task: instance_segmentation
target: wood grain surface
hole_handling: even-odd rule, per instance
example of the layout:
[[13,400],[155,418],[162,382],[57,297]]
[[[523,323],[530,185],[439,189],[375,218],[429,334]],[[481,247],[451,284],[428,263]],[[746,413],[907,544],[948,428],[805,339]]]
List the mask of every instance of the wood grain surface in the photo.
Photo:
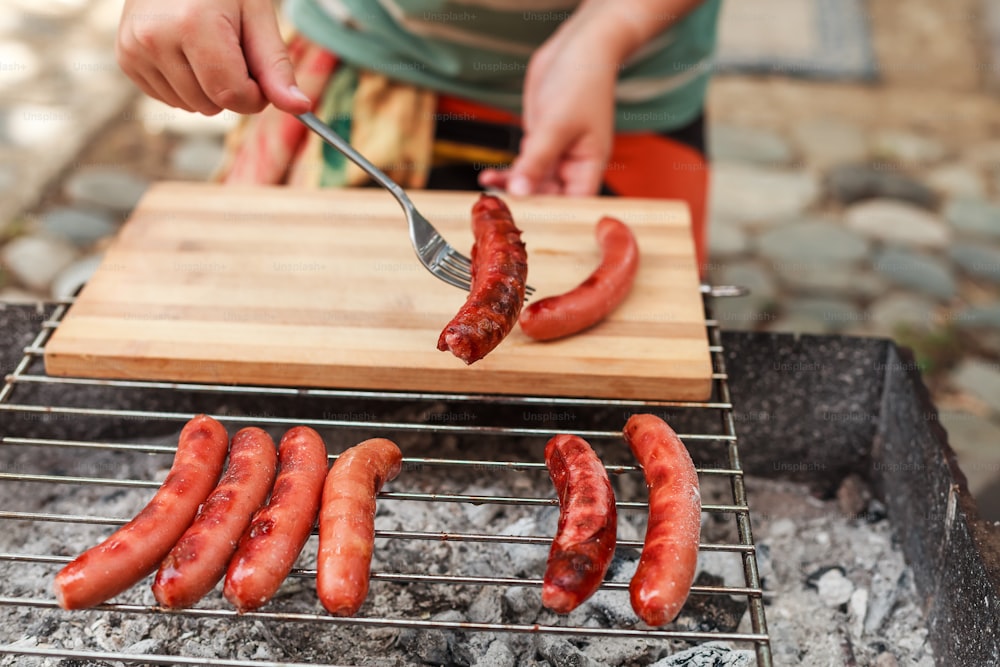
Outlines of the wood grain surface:
[[[593,230],[602,214],[615,215],[633,227],[641,249],[641,265],[635,287],[625,303],[605,322],[573,338],[543,343],[532,341],[516,328],[494,352],[470,367],[435,346],[439,333],[465,300],[465,293],[434,278],[419,263],[410,244],[402,211],[388,193],[377,189],[319,190],[160,182],[146,193],[46,347],[45,366],[50,375],[340,388],[491,393],[662,400],[708,398],[711,384],[711,365],[687,209],[679,202],[602,198],[507,198],[529,252],[529,281],[539,297],[568,290],[584,279],[600,260]],[[472,243],[470,211],[477,193],[414,192],[414,203],[454,246],[467,253]]]

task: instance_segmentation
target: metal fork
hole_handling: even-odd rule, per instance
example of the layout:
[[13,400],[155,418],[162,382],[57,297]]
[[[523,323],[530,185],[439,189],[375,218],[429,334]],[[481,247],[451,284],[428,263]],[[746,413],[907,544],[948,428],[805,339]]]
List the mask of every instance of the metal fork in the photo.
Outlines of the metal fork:
[[[361,168],[394,196],[404,210],[409,228],[410,239],[420,261],[432,274],[446,283],[467,291],[471,288],[471,260],[448,243],[431,223],[419,213],[401,187],[351,146],[348,142],[312,113],[305,113],[297,116],[304,124]],[[528,285],[526,295],[533,293],[534,289]]]

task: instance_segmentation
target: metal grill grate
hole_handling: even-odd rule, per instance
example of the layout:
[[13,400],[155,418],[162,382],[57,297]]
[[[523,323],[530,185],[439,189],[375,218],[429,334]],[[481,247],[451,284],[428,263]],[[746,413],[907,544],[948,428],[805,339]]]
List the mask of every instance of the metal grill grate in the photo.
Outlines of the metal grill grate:
[[[373,405],[419,406],[456,405],[492,410],[568,409],[582,414],[611,409],[631,412],[665,410],[696,423],[716,424],[715,428],[678,433],[694,454],[700,446],[714,445],[724,452],[721,466],[698,466],[699,477],[726,480],[729,494],[725,502],[705,503],[702,511],[717,519],[734,521],[733,540],[700,544],[700,551],[739,554],[745,585],[695,585],[691,596],[739,596],[749,610],[750,633],[633,627],[594,627],[435,620],[404,615],[337,618],[325,614],[283,611],[278,600],[260,611],[237,616],[234,610],[199,608],[171,612],[154,606],[109,603],[87,612],[59,612],[55,600],[50,596],[0,594],[0,606],[51,610],[68,620],[78,613],[179,616],[191,619],[239,619],[268,623],[407,629],[414,631],[446,630],[462,633],[541,633],[568,638],[634,638],[695,643],[721,639],[755,652],[758,666],[769,667],[772,663],[761,587],[718,322],[706,320],[714,369],[712,399],[707,402],[666,402],[616,401],[520,396],[473,395],[282,388],[48,377],[42,368],[44,346],[73,301],[56,302],[0,392],[0,416],[33,422],[34,429],[52,419],[75,423],[127,424],[141,435],[123,441],[106,437],[105,441],[63,435],[64,427],[26,437],[5,432],[0,440],[0,484],[25,483],[52,495],[69,486],[155,489],[159,482],[147,479],[115,479],[98,475],[68,475],[61,471],[29,471],[9,463],[12,451],[72,450],[82,457],[97,451],[171,456],[173,447],[153,443],[142,436],[144,424],[168,422],[176,428],[202,410],[178,411],[108,407],[107,396],[122,398],[125,406],[141,404],[144,391],[199,401],[207,397],[230,405],[248,399],[311,401],[369,401]],[[572,429],[501,424],[453,424],[399,417],[392,410],[367,409],[361,414],[306,415],[262,413],[245,414],[215,413],[222,422],[235,426],[287,427],[302,424],[325,430],[365,430],[376,434],[409,433],[443,436],[547,440],[555,431],[578,434],[592,442],[603,458],[598,442],[621,438],[620,429],[595,427]],[[297,665],[326,663],[279,662],[49,648],[13,643],[0,646],[0,654],[92,661],[108,660],[126,664]],[[430,469],[438,479],[446,479],[447,473],[472,469],[484,477],[545,471],[544,462],[526,460],[440,458],[404,457],[404,471]],[[380,502],[469,503],[543,509],[558,504],[554,497],[409,491],[394,485],[380,495]],[[375,536],[382,540],[427,540],[497,545],[524,544],[547,548],[551,536],[513,536],[481,531],[442,532],[413,530],[379,530]],[[375,571],[371,581],[436,586],[541,586],[541,578],[468,576],[464,575]],[[77,514],[0,509],[0,531],[11,522],[29,522],[38,532],[57,524],[116,527],[129,520],[92,515],[83,506]],[[52,576],[71,556],[17,552],[9,542],[0,560],[9,571],[5,581],[17,581],[17,567],[49,567]],[[76,404],[73,397],[94,390],[104,392],[101,405]],[[619,511],[644,511],[647,505],[642,500],[618,500]],[[642,474],[635,465],[608,463],[608,472]],[[605,582],[601,589],[627,596],[627,582]],[[314,570],[296,568],[291,575],[307,581],[316,575]],[[640,549],[641,541],[619,539],[618,548]],[[724,296],[732,290],[719,288],[708,295]]]

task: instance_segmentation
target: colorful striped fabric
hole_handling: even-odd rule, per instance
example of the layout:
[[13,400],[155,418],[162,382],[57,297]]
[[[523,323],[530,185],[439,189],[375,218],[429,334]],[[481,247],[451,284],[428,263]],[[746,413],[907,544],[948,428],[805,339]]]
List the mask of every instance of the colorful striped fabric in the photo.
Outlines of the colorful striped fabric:
[[[524,76],[530,56],[574,9],[580,0],[288,0],[289,16],[299,32],[355,65],[434,90],[519,113]],[[616,128],[620,130],[667,130],[684,126],[701,113],[711,67],[717,17],[722,0],[706,0],[701,5],[634,54],[621,70],[618,84]]]

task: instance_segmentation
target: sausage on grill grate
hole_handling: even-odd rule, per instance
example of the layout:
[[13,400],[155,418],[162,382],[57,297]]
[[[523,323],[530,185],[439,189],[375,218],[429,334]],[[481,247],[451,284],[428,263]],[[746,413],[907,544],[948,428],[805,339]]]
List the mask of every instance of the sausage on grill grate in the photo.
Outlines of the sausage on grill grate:
[[649,515],[644,545],[637,569],[630,583],[631,603],[636,614],[650,626],[660,626],[675,619],[687,598],[695,575],[700,534],[700,516],[701,508],[700,489],[696,471],[687,449],[672,428],[660,418],[650,414],[639,414],[631,416],[624,429],[624,437],[643,469],[649,490]]
[[167,477],[152,499],[140,513],[103,542],[80,555],[57,574],[54,585],[55,594],[59,605],[65,609],[80,609],[100,604],[129,588],[154,571],[194,519],[199,507],[210,494],[221,474],[229,445],[228,433],[218,421],[204,415],[198,415],[189,421],[181,431],[173,464]]

